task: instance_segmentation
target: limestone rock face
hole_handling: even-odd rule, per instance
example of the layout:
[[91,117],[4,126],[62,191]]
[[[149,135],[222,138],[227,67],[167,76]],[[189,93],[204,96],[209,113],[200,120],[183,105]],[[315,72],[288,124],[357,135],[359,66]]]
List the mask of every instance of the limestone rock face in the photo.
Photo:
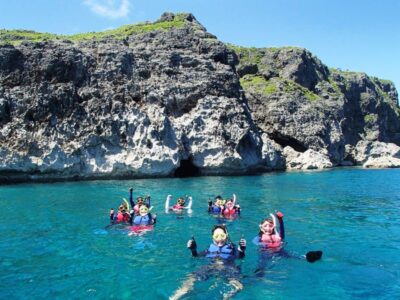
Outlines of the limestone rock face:
[[270,169],[285,169],[286,165],[285,164],[285,159],[283,155],[283,151],[281,146],[269,138],[267,134],[263,133],[262,136],[263,145],[262,152],[263,162],[264,160],[265,165],[270,167]]
[[352,151],[351,155],[353,159],[356,164],[361,165],[366,168],[389,168],[400,167],[400,147],[392,143],[374,142],[364,141],[360,141]]
[[[171,176],[179,168],[183,161],[189,162],[198,174],[239,174],[259,169],[264,170],[275,168],[272,161],[266,162],[263,152],[263,141],[251,118],[245,98],[241,95],[239,79],[235,71],[236,54],[206,31],[191,14],[181,17],[181,26],[172,26],[168,30],[160,29],[130,35],[122,39],[110,37],[98,40],[83,40],[79,42],[61,41],[57,40],[37,43],[25,42],[17,46],[6,45],[0,46],[0,174],[4,180],[8,178],[21,179],[123,177]],[[158,22],[176,21],[177,15],[165,14]]]
[[283,151],[283,153],[286,159],[286,168],[289,169],[307,170],[316,169],[321,169],[330,168],[333,166],[328,156],[314,150],[309,149],[303,153],[295,151],[294,149],[289,146],[286,146]]
[[237,68],[245,95],[248,100],[253,119],[259,128],[282,147],[290,146],[298,152],[304,152],[310,149],[327,155],[334,166],[346,164],[346,145],[354,146],[360,141],[378,141],[400,145],[400,112],[397,91],[391,82],[370,77],[363,73],[347,72],[327,68],[321,61],[306,50],[292,47],[280,48],[248,48],[231,46],[239,58]]

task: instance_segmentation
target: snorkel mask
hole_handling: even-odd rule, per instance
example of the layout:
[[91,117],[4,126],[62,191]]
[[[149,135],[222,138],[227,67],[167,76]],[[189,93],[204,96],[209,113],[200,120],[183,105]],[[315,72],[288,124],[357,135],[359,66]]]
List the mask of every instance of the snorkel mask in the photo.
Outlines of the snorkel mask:
[[233,201],[232,200],[228,200],[225,205],[230,209],[233,208]]
[[181,197],[179,199],[178,197],[177,203],[178,205],[183,206],[184,206],[185,202],[185,199]]
[[271,218],[268,218],[262,221],[259,226],[261,231],[266,234],[271,234],[275,233],[276,224],[276,220],[274,215],[272,214],[270,214]]
[[215,244],[218,246],[220,246],[224,245],[228,237],[228,234],[225,225],[215,225],[212,230],[212,236],[214,244]]
[[149,208],[145,205],[141,205],[143,206],[140,206],[139,210],[139,214],[142,216],[144,216],[148,214],[149,212]]
[[225,205],[226,201],[226,200],[221,199],[217,199],[215,203],[217,204],[215,205],[221,206]]

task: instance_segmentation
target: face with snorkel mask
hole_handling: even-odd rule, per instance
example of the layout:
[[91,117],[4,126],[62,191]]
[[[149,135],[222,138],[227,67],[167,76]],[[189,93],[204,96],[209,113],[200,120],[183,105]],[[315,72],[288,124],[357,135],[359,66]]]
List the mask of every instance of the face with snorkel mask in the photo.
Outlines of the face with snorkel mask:
[[179,197],[181,198],[178,198],[177,203],[177,205],[182,206],[182,208],[185,204],[185,199],[183,197]]
[[144,216],[148,214],[149,212],[149,208],[145,205],[141,205],[139,209],[139,215],[143,217]]
[[138,197],[137,200],[137,204],[140,206],[144,204],[144,199],[142,197]]
[[216,196],[215,199],[215,205],[220,207],[225,205],[226,201],[227,200],[222,199],[222,197],[220,196]]
[[263,220],[259,225],[260,231],[264,234],[271,235],[275,233],[275,225],[272,219],[270,218]]
[[221,225],[215,225],[212,231],[212,235],[213,243],[219,247],[222,247],[227,242],[228,238],[228,234],[225,226]]
[[234,204],[232,199],[230,199],[226,202],[225,206],[230,210],[234,208]]

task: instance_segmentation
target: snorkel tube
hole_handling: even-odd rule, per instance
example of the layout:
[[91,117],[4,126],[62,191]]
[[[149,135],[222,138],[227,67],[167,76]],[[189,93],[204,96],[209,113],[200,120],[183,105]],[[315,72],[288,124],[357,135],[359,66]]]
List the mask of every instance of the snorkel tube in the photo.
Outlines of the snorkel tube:
[[274,232],[275,234],[279,234],[279,231],[277,226],[277,222],[276,218],[274,214],[270,213],[270,215],[272,219],[274,227]]
[[130,205],[127,199],[125,198],[123,198],[124,203],[125,202],[127,209],[128,213],[131,209]]

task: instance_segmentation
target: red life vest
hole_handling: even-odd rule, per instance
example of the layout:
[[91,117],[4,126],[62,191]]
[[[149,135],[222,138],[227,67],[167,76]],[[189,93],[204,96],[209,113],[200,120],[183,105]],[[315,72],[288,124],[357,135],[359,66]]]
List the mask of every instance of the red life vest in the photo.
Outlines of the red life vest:
[[260,238],[260,241],[264,244],[269,248],[274,248],[279,247],[282,245],[282,241],[281,237],[277,234],[273,234],[271,235],[267,234],[263,234]]
[[185,207],[178,204],[174,204],[176,205],[173,205],[173,210],[181,210]]

